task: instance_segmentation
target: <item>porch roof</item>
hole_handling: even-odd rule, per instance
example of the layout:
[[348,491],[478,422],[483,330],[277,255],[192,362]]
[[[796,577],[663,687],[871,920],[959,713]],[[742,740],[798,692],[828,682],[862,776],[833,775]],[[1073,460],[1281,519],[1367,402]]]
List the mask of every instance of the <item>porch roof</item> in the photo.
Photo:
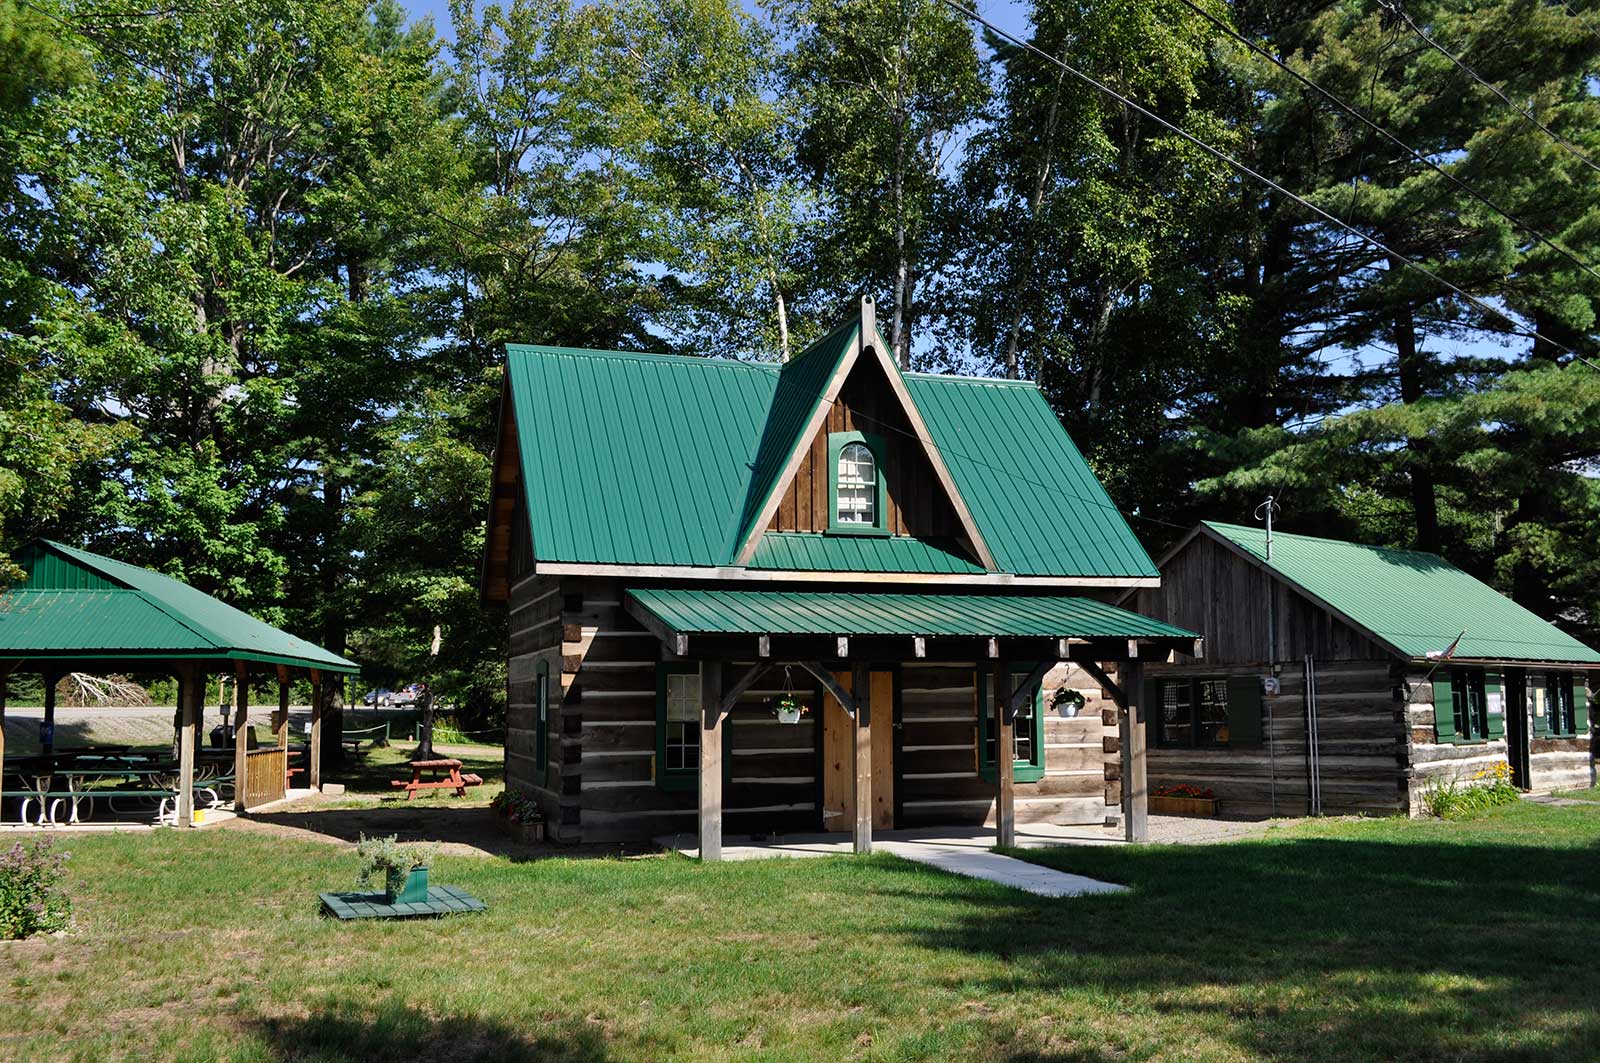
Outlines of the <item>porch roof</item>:
[[1049,596],[672,589],[635,589],[628,592],[633,602],[673,635],[719,635],[746,634],[850,636],[912,636],[986,638],[1117,639],[1157,640],[1192,645],[1199,637],[1196,633],[1091,599],[1073,596]]

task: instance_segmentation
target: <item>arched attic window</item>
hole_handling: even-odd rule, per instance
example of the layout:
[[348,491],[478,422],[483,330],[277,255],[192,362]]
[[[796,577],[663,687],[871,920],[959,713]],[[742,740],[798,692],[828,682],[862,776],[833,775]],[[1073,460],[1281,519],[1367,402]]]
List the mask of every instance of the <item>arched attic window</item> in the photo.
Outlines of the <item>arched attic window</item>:
[[876,459],[872,451],[862,442],[848,442],[840,448],[837,464],[836,483],[836,523],[843,526],[875,527],[878,523],[878,476]]

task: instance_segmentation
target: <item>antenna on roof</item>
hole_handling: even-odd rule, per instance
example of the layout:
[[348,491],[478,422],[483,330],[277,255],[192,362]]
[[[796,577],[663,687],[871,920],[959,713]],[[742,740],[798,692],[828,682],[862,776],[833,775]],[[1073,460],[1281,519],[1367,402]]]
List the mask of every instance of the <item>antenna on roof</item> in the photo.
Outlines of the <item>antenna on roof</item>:
[[1266,531],[1266,561],[1271,562],[1273,555],[1273,539],[1272,534],[1274,513],[1282,510],[1275,501],[1274,496],[1269,495],[1266,499],[1255,511],[1254,515],[1257,520],[1265,519]]

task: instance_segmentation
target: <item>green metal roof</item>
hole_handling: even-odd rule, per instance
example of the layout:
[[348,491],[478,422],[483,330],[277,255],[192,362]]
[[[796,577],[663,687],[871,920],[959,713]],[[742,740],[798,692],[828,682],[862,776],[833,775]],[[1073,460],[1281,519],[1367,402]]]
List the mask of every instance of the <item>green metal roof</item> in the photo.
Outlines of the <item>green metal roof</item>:
[[0,594],[0,657],[19,658],[56,657],[81,658],[228,659],[348,672],[358,671],[358,666],[309,642],[282,631],[168,576],[50,541],[39,541],[25,548],[17,559],[29,578]]
[[958,595],[669,589],[633,589],[629,596],[669,629],[678,634],[768,634],[848,636],[893,635],[919,636],[1196,639],[1195,633],[1087,598],[1067,596]]
[[954,542],[918,539],[912,537],[832,536],[818,533],[768,532],[760,538],[749,568],[794,571],[904,573],[982,575],[985,570],[961,552]]
[[806,429],[811,416],[825,396],[829,384],[860,334],[860,322],[851,322],[836,329],[783,366],[779,374],[751,473],[744,506],[733,537],[723,552],[731,557],[748,538],[766,504],[775,492],[782,490],[781,474],[795,450],[808,444]]
[[1265,529],[1207,522],[1203,526],[1403,655],[1418,658],[1444,651],[1465,631],[1455,657],[1600,664],[1600,654],[1462,570],[1431,553],[1371,546],[1274,531],[1272,560],[1267,562]]
[[[534,557],[538,562],[714,567],[732,564],[739,545],[774,492],[810,413],[825,396],[827,381],[856,338],[856,329],[842,327],[785,367],[689,357],[508,345],[508,373]],[[1033,384],[904,373],[907,388],[1001,572],[1026,576],[1153,578],[1157,569]],[[758,545],[754,567],[773,567],[772,557],[808,552],[812,567],[831,566],[846,555],[846,548],[770,541],[770,532]],[[951,572],[949,552],[896,543],[863,560],[917,561],[917,572]]]

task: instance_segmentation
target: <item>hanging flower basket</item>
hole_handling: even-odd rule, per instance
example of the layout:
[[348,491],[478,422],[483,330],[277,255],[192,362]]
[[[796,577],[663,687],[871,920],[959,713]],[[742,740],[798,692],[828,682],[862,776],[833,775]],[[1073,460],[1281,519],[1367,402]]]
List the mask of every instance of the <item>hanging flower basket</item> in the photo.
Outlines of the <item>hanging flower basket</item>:
[[809,707],[791,695],[785,694],[774,703],[774,711],[779,722],[785,724],[798,724],[804,716],[809,713]]
[[1052,699],[1052,706],[1061,718],[1072,718],[1077,716],[1086,704],[1086,700],[1082,692],[1064,686],[1057,689]]

